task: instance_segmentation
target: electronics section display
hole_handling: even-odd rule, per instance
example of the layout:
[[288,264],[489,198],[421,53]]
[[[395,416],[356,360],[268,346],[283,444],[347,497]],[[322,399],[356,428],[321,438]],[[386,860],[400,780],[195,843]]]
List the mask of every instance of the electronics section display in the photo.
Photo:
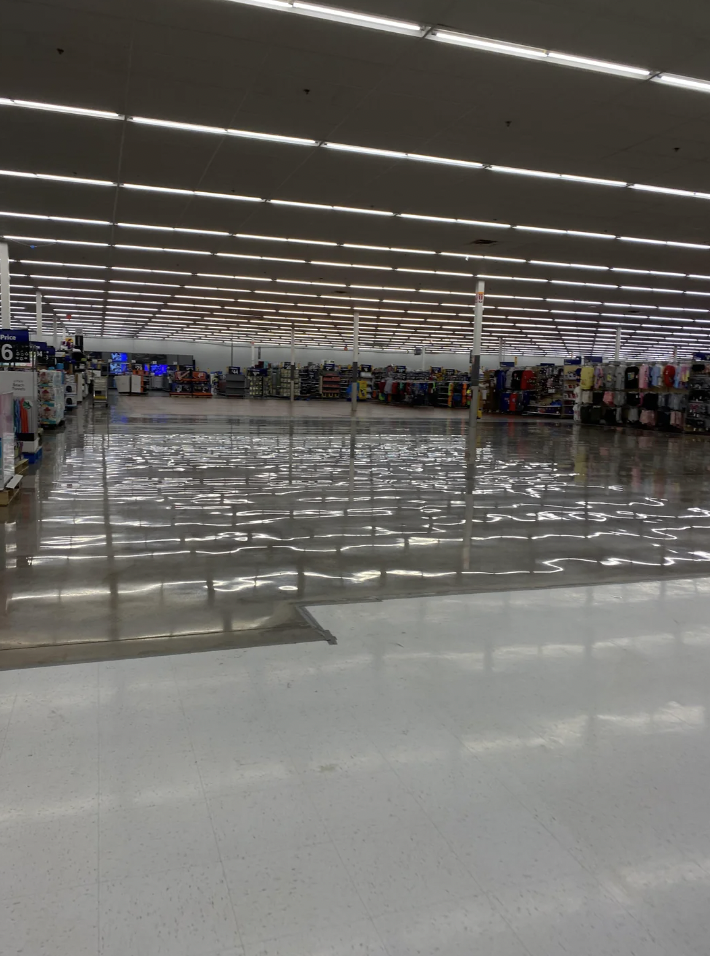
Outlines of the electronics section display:
[[[704,426],[704,422],[710,422],[710,415],[705,412],[710,409],[710,366],[703,363],[648,363],[600,362],[581,366],[575,406],[575,419],[583,424],[625,426],[641,429],[677,432],[710,430]],[[703,396],[707,396],[707,407]]]

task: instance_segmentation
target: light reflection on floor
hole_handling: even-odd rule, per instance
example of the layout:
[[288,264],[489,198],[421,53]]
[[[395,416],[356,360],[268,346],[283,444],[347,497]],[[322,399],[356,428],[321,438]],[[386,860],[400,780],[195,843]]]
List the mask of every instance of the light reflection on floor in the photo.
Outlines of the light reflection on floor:
[[149,397],[109,408],[79,408],[64,431],[47,436],[45,463],[0,528],[5,548],[0,647],[236,632],[285,626],[299,619],[296,605],[420,594],[638,579],[707,572],[710,562],[710,471],[703,439],[586,428],[531,420],[481,423],[475,469],[466,465],[466,414],[435,418],[404,409],[351,424],[346,407],[317,417],[280,405],[280,417],[224,415],[225,402],[213,401],[213,413],[171,415]]

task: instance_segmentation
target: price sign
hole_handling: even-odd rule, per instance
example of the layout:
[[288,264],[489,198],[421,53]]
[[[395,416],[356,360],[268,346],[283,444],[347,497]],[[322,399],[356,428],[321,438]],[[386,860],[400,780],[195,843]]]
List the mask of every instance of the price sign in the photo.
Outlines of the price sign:
[[30,352],[29,343],[25,342],[9,341],[0,342],[0,361],[4,363],[9,363],[30,362]]

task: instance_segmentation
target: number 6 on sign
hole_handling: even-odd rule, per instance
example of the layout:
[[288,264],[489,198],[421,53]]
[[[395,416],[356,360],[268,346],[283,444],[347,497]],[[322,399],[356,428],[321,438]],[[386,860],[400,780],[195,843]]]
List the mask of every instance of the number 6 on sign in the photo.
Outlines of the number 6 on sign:
[[5,342],[0,347],[0,357],[3,362],[9,362],[13,361],[14,357],[14,347],[12,343]]

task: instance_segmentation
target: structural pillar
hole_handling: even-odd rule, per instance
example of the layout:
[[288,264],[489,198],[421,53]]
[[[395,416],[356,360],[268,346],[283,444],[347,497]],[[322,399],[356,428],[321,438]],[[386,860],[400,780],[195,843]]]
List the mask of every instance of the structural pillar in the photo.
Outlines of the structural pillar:
[[9,248],[7,243],[0,242],[0,320],[2,328],[11,328],[10,284],[9,263]]
[[358,364],[359,334],[359,313],[354,311],[353,322],[353,356],[352,369],[351,392],[351,413],[354,417],[357,413],[358,383],[359,379]]
[[36,333],[39,340],[43,332],[42,326],[43,319],[42,312],[42,298],[41,293],[37,292],[36,295]]
[[421,367],[422,371],[425,369],[426,365],[426,346],[422,346],[422,356]]
[[477,282],[474,316],[473,348],[471,358],[471,400],[469,422],[470,433],[474,433],[477,425],[479,397],[479,386],[481,359],[481,350],[482,328],[485,283],[482,279]]
[[251,366],[249,367],[254,367],[255,363],[255,344],[253,341],[251,344]]
[[290,354],[290,400],[292,404],[295,400],[295,323],[292,323],[291,331]]
[[621,337],[621,329],[617,328],[616,332],[615,349],[615,361],[619,361],[620,357]]

